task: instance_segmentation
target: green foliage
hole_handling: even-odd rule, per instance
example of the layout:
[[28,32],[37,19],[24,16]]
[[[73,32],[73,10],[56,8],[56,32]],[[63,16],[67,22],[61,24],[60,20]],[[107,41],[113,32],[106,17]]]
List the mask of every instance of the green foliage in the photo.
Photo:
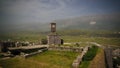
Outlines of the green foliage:
[[116,68],[117,68],[117,65],[120,65],[120,57],[115,57],[117,58],[113,58],[113,67]]
[[83,61],[79,67],[80,68],[88,68],[88,67],[90,63],[90,61],[84,61],[84,63]]
[[41,39],[41,43],[43,44],[47,44],[47,42],[48,44],[47,39]]
[[3,58],[5,56],[2,54],[0,54],[0,58]]
[[97,52],[98,48],[97,46],[92,46],[92,48],[90,48],[90,49],[85,55],[83,58],[84,61],[91,61],[95,56]]
[[88,67],[90,63],[93,59],[97,53],[99,51],[97,46],[92,46],[92,48],[90,48],[90,49],[85,55],[83,58],[83,60],[80,66],[78,67],[81,68],[88,68]]

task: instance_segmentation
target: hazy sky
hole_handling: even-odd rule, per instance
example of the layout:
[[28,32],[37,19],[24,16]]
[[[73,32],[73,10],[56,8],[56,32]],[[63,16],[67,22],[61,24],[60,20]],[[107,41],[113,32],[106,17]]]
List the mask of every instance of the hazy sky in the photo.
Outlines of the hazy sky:
[[8,23],[12,22],[15,23],[21,22],[19,23],[32,22],[50,22],[57,19],[61,19],[73,17],[80,16],[88,15],[99,14],[115,13],[119,13],[120,11],[120,0],[0,0],[0,23],[8,22]]

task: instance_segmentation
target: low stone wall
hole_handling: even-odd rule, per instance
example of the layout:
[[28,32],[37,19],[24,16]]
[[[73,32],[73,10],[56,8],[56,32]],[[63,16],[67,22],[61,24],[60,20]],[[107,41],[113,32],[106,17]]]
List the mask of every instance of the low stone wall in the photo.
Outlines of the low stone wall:
[[77,47],[73,47],[61,46],[56,46],[52,47],[48,47],[50,48],[47,50],[52,50],[59,51],[71,51],[78,52],[82,52],[83,50],[83,48]]
[[112,55],[112,48],[108,48],[104,49],[105,56],[106,64],[107,68],[113,68]]
[[84,56],[87,52],[89,48],[87,45],[83,50],[81,54],[77,56],[77,58],[73,61],[72,66],[72,68],[78,68],[79,67],[79,63],[80,65]]
[[43,52],[49,49],[46,48],[44,49],[42,49],[35,52],[29,53],[31,54],[24,54],[20,56],[23,56],[25,58],[31,57],[32,56]]

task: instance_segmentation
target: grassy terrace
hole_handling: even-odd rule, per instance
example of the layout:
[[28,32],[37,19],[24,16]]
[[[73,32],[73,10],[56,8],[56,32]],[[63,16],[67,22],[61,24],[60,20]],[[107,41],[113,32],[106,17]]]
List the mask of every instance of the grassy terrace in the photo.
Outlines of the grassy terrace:
[[67,52],[53,51],[46,51],[46,52],[33,56],[26,59],[22,58],[13,58],[6,60],[2,61],[1,59],[0,61],[0,66],[2,66],[4,68],[70,68],[73,61],[79,53],[71,52]]

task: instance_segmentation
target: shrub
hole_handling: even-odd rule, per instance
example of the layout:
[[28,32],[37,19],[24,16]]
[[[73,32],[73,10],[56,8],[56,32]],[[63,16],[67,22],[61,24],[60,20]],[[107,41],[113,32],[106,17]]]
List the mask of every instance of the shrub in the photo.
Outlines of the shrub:
[[95,56],[97,52],[98,48],[97,46],[92,46],[92,48],[87,52],[83,58],[84,61],[88,61],[92,60]]
[[47,39],[41,39],[41,43],[43,44],[47,44],[48,43]]

